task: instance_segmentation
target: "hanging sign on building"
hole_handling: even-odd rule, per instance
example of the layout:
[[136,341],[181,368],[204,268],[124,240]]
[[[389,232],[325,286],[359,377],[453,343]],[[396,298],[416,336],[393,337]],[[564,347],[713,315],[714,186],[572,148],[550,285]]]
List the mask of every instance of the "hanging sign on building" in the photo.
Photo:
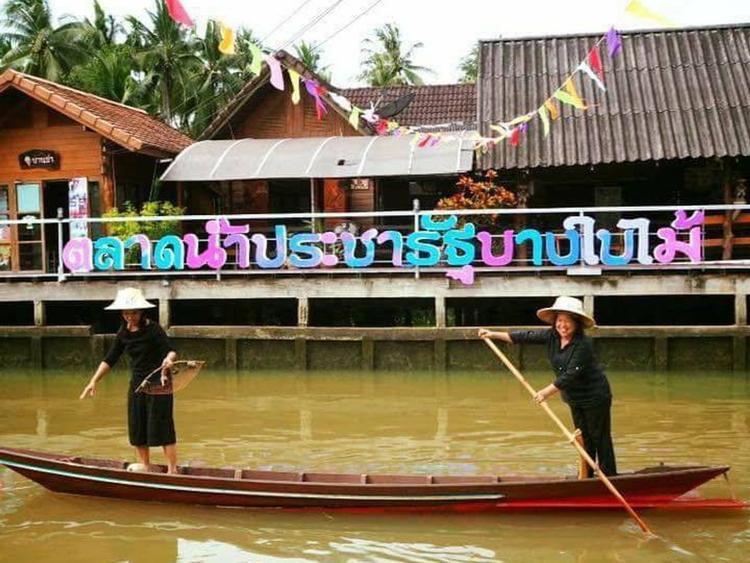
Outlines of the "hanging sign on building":
[[55,151],[40,149],[33,149],[20,154],[18,158],[20,167],[23,170],[34,169],[59,169],[60,165],[60,155]]
[[87,222],[80,220],[88,218],[88,183],[87,178],[83,177],[73,178],[69,181],[69,202],[70,234],[71,239],[75,238],[86,237],[88,234]]

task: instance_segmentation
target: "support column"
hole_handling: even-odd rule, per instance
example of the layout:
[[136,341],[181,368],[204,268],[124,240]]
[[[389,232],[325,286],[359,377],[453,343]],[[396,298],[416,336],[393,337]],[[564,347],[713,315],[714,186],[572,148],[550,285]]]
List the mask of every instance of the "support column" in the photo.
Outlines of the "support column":
[[298,297],[298,327],[307,327],[309,322],[309,299],[306,297]]
[[748,324],[747,309],[747,295],[739,293],[735,295],[735,325],[742,327],[746,326]]
[[446,317],[445,296],[441,295],[436,295],[434,299],[435,299],[435,319],[436,327],[440,329],[446,327]]
[[595,319],[594,308],[594,295],[583,295],[583,305],[585,313]]
[[95,334],[90,337],[90,344],[92,359],[92,367],[96,367],[101,362],[105,355],[105,346],[104,335]]
[[373,371],[375,368],[375,347],[373,339],[365,336],[362,340],[362,356],[361,369],[364,371]]
[[38,327],[45,326],[46,322],[44,302],[40,300],[36,300],[33,302],[34,312],[34,324]]
[[165,331],[171,326],[171,313],[170,300],[167,298],[163,298],[159,300],[158,308],[159,306],[159,323]]
[[43,357],[43,351],[42,336],[32,336],[30,344],[31,360],[31,364],[33,368],[41,370],[44,366]]
[[435,370],[443,372],[446,371],[447,363],[447,352],[446,339],[437,337],[434,342],[434,362]]
[[654,337],[654,370],[667,370],[669,365],[668,358],[668,339],[665,337]]
[[733,371],[738,372],[746,371],[747,363],[747,341],[745,336],[733,336]]

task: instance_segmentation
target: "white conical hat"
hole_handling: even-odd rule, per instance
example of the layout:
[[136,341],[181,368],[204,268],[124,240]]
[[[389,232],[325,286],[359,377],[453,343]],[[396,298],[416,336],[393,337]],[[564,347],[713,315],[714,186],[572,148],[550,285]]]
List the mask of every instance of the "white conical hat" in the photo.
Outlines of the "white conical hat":
[[141,290],[137,288],[128,287],[128,288],[119,289],[115,300],[104,309],[109,310],[137,310],[153,308],[156,306],[146,300]]
[[543,308],[537,311],[537,317],[544,322],[552,325],[555,321],[556,314],[561,312],[573,314],[580,318],[584,328],[591,328],[596,324],[594,318],[587,314],[584,310],[582,301],[576,298],[564,296],[559,296],[552,306],[547,308]]

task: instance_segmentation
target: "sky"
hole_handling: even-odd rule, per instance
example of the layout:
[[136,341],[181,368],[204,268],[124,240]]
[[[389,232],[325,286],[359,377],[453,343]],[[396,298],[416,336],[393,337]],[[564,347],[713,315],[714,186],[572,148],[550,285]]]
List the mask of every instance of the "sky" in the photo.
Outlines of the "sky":
[[[322,47],[322,63],[330,67],[333,84],[340,87],[356,86],[362,57],[362,40],[371,36],[374,28],[393,22],[399,26],[405,44],[423,43],[423,47],[415,51],[414,62],[431,69],[434,73],[424,74],[425,82],[435,84],[455,83],[460,75],[458,65],[479,39],[565,34],[586,32],[603,33],[614,24],[619,30],[664,27],[660,24],[628,15],[623,11],[629,0],[274,0],[254,1],[250,0],[182,0],[183,6],[196,22],[201,34],[207,19],[218,19],[234,27],[245,26],[271,48],[282,48],[295,36],[304,41],[316,43],[332,36]],[[679,27],[750,22],[750,0],[640,0],[650,9],[666,17]],[[153,5],[155,0],[99,0],[106,12],[118,15],[133,14],[141,19]],[[93,16],[93,0],[48,0],[55,15]],[[322,16],[316,24],[305,30],[318,16]]]

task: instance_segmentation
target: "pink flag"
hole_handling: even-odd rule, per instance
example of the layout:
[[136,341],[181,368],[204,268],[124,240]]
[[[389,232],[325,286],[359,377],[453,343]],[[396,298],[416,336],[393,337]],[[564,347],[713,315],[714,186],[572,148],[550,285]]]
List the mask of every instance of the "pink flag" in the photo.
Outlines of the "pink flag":
[[317,81],[310,79],[304,79],[304,84],[309,95],[314,98],[317,119],[322,120],[323,116],[328,112],[327,108],[321,97],[326,91]]
[[284,81],[280,61],[272,54],[263,54],[264,59],[268,65],[271,73],[270,80],[271,84],[277,89],[283,91],[284,89]]
[[165,0],[168,12],[171,18],[176,22],[191,28],[196,26],[179,0]]

